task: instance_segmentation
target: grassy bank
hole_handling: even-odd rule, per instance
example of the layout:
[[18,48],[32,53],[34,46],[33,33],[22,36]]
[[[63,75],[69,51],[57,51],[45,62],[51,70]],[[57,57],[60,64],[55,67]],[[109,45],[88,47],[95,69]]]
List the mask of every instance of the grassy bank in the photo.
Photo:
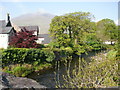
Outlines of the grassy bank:
[[54,49],[56,48],[52,49],[48,48],[36,49],[18,48],[11,48],[7,49],[2,49],[0,50],[2,53],[2,58],[0,59],[2,62],[3,73],[4,72],[10,73],[16,76],[20,76],[24,77],[28,75],[33,72],[42,72],[53,67],[54,65],[55,60],[66,60],[69,55],[73,55],[71,54],[73,53],[71,49],[67,48],[63,49]]

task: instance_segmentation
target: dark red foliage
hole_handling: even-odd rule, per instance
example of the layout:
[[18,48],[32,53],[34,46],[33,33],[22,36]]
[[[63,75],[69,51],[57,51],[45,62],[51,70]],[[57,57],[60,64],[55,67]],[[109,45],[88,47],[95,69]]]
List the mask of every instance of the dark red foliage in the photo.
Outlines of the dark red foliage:
[[23,31],[16,33],[16,35],[12,37],[10,42],[9,45],[17,48],[37,48],[38,44],[37,46],[36,40],[38,39],[36,35],[32,34],[35,32],[33,31],[23,30],[25,31]]

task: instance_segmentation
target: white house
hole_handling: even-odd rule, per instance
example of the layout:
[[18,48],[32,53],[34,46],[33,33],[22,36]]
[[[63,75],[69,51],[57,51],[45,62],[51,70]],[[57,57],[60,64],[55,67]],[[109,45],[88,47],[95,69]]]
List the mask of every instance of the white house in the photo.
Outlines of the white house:
[[11,22],[10,24],[9,20],[8,18],[8,23],[5,22],[5,20],[0,20],[0,48],[2,48],[6,49],[8,46],[12,36],[13,36],[16,31],[14,29],[11,25]]
[[38,44],[42,44],[44,40],[44,38],[42,37],[38,37],[38,40],[36,41]]
[[15,35],[16,32],[28,30],[29,31],[34,31],[34,36],[35,34],[38,38],[38,40],[36,42],[40,44],[48,44],[50,42],[50,38],[48,34],[39,34],[39,27],[37,26],[18,26],[12,23],[11,24],[9,13],[8,15],[8,19],[7,24],[5,20],[0,20],[0,48],[8,49],[7,48],[9,45],[10,40],[11,42],[11,37]]
[[22,31],[28,30],[29,31],[34,31],[34,35],[38,36],[39,31],[39,27],[37,26],[18,26],[21,30]]
[[106,41],[102,44],[115,44],[115,42],[114,41],[110,42],[112,41]]
[[21,30],[22,31],[26,30],[30,31],[34,31],[34,36],[35,34],[38,38],[38,40],[36,41],[38,44],[42,44],[44,42],[45,38],[40,36],[39,35],[39,27],[37,26],[18,26]]
[[12,36],[14,35],[15,31],[13,27],[11,25],[9,14],[8,15],[8,21],[6,24],[5,20],[0,20],[0,48],[5,48],[5,50],[8,46],[9,42],[10,41]]

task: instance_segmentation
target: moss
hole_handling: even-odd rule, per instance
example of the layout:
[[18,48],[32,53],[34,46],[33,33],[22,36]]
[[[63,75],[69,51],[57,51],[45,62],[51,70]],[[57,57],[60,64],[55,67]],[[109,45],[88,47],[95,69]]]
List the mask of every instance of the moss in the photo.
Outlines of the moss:
[[42,63],[44,64],[35,65],[37,64],[33,65],[31,64],[27,64],[19,65],[21,64],[10,65],[3,68],[3,72],[6,72],[14,75],[20,77],[24,77],[28,75],[33,72],[45,71],[46,70],[52,68],[52,64],[48,63]]
[[52,64],[46,63],[47,64],[42,64],[35,67],[34,66],[35,72],[42,71],[47,69],[52,68]]

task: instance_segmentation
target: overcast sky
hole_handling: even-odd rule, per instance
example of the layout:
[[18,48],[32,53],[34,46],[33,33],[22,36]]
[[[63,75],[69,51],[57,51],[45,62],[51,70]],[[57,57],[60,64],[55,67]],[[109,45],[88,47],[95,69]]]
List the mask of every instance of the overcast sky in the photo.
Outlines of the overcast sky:
[[[31,13],[39,12],[44,13],[50,13],[56,15],[62,15],[66,13],[76,12],[81,11],[85,12],[89,12],[95,16],[95,21],[98,21],[102,19],[107,18],[114,20],[116,23],[118,20],[118,1],[120,0],[99,0],[101,1],[97,0],[98,1],[94,0],[68,0],[70,1],[66,0],[61,0],[63,2],[60,2],[60,0],[56,0],[58,2],[55,2],[55,0],[48,0],[44,0],[44,3],[43,0],[38,0],[40,1],[36,0],[2,0],[0,4],[0,19],[6,19],[6,13],[10,13],[11,17],[13,18],[24,14]],[[9,1],[11,2],[8,2]],[[67,2],[64,2],[65,1]]]

